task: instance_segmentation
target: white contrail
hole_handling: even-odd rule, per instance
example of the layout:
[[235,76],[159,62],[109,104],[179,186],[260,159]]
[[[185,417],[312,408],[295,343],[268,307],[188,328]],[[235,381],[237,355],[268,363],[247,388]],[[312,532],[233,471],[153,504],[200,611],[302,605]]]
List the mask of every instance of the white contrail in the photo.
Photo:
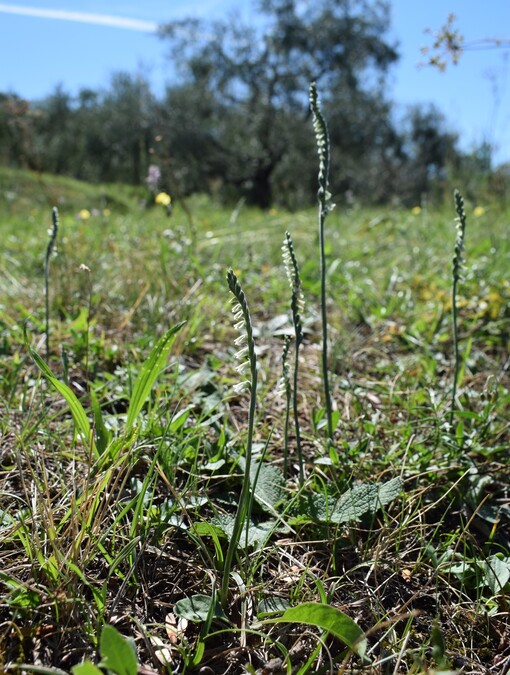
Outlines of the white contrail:
[[155,32],[158,27],[158,23],[108,15],[86,13],[62,10],[46,9],[42,9],[31,7],[0,3],[0,12],[41,18],[62,20],[114,27],[143,32]]

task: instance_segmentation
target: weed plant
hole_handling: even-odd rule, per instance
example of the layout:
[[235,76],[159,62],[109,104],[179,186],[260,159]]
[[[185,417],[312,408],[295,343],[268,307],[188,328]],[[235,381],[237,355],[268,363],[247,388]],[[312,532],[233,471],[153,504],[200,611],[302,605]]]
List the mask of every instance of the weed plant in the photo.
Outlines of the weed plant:
[[[43,360],[45,320],[40,290],[45,233],[34,226],[50,213],[0,218],[6,245],[0,253],[0,433],[0,662],[4,671],[98,674],[98,668],[114,672],[299,672],[391,674],[455,671],[483,675],[508,666],[510,551],[507,502],[510,387],[508,345],[508,214],[487,208],[482,216],[467,202],[463,212],[484,225],[470,229],[469,265],[452,295],[452,277],[444,273],[452,209],[360,209],[351,213],[347,230],[332,213],[328,215],[327,281],[335,296],[328,313],[326,341],[321,333],[323,288],[311,225],[314,212],[262,214],[244,206],[233,226],[225,226],[232,212],[199,195],[188,200],[198,234],[196,246],[187,242],[187,217],[176,202],[171,220],[159,210],[140,211],[136,196],[120,188],[111,213],[78,220],[74,211],[94,208],[109,190],[55,181],[54,191],[73,196],[72,209],[60,208],[59,255],[52,263],[48,314],[53,318],[49,360]],[[284,231],[292,227],[301,290],[307,299],[307,312],[298,314],[306,339],[299,344],[299,416],[302,462],[307,478],[298,488],[285,471],[285,409],[275,389],[281,370],[282,336],[296,333],[296,317],[288,318],[288,292],[281,282],[280,247]],[[248,377],[232,376],[230,327],[225,315],[224,260],[243,270],[243,286],[250,289],[250,309],[234,272],[228,278],[242,332],[237,341]],[[343,425],[326,449],[314,414],[326,397],[320,369],[324,343],[330,347],[326,364]],[[453,378],[451,318],[455,304],[463,387],[455,396],[455,439],[450,432]],[[65,344],[69,360],[67,381],[54,355]],[[77,271],[84,260],[94,269],[94,286]],[[30,315],[30,336],[23,337],[23,321]],[[231,388],[248,380],[246,395]],[[95,313],[88,324],[85,310],[93,303]],[[287,344],[296,357],[297,339]],[[52,384],[42,391],[40,375]]]

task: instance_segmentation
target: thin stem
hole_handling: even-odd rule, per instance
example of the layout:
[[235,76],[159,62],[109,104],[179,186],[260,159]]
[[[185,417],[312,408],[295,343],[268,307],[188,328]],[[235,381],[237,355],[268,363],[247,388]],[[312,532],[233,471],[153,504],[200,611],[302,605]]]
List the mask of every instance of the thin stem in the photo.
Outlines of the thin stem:
[[45,331],[46,353],[46,360],[49,361],[50,351],[49,337],[50,333],[49,320],[49,315],[50,311],[49,306],[49,268],[51,255],[57,238],[59,224],[58,211],[56,207],[53,208],[52,217],[53,225],[46,251],[45,260],[44,277],[45,275]]
[[286,401],[285,410],[284,433],[284,460],[283,471],[285,479],[288,477],[288,448],[289,430],[291,389],[290,385],[288,359],[288,354],[291,342],[291,337],[286,334],[285,339],[284,348],[282,354],[282,383]]
[[299,354],[299,343],[296,339],[295,358],[293,380],[293,411],[295,427],[297,452],[298,456],[299,472],[299,483],[301,487],[304,482],[304,472],[302,452],[300,428],[298,406],[298,376]]
[[321,294],[321,311],[322,333],[322,374],[323,378],[327,424],[328,439],[331,443],[333,437],[332,406],[329,383],[328,362],[328,330],[326,280],[326,264],[324,226],[325,222],[326,214],[321,206],[319,210],[319,231],[320,253]]

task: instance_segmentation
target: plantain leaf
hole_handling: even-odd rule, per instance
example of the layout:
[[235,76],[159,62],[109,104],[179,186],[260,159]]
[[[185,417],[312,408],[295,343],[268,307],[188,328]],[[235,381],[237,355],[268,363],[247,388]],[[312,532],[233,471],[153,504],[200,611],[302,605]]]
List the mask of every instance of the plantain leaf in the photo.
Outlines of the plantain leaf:
[[302,514],[306,509],[306,514],[312,518],[319,521],[339,524],[350,522],[357,522],[367,515],[372,514],[398,497],[402,489],[403,484],[401,478],[395,478],[383,483],[369,484],[365,483],[355,486],[342,495],[339,499],[323,494],[315,494],[307,496],[302,500],[300,509]]

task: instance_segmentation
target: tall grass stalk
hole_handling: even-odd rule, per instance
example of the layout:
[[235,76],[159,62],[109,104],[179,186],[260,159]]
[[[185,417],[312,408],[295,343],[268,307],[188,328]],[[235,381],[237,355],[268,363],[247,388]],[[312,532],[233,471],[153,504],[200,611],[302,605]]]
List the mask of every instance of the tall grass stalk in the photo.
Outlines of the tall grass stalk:
[[328,129],[320,108],[316,84],[312,82],[310,86],[309,96],[318,153],[319,157],[318,188],[317,192],[319,205],[318,213],[320,258],[321,292],[322,349],[322,368],[327,426],[328,441],[332,442],[333,432],[332,405],[328,372],[328,329],[326,299],[326,266],[325,243],[325,223],[328,213],[334,209],[329,188],[330,146]]
[[49,317],[49,270],[51,255],[54,249],[58,233],[59,223],[58,209],[54,206],[52,214],[52,221],[53,225],[50,234],[50,238],[46,249],[44,275],[45,275],[45,330],[46,352],[46,360],[49,360],[50,351],[49,334],[50,336]]
[[284,346],[281,357],[282,369],[282,389],[285,396],[285,410],[284,433],[284,462],[283,469],[284,477],[287,478],[288,472],[288,444],[289,430],[290,412],[291,390],[288,357],[292,339],[290,335],[285,335],[284,342]]
[[236,370],[243,376],[248,369],[250,379],[242,381],[238,386],[239,390],[247,384],[250,391],[250,400],[247,437],[245,452],[245,466],[242,487],[232,533],[225,558],[220,594],[220,603],[225,610],[228,603],[229,580],[234,557],[246,519],[248,515],[250,496],[250,476],[257,390],[257,363],[251,318],[245,294],[234,272],[230,269],[227,274],[228,287],[233,296],[233,307],[232,311],[236,322],[235,327],[241,334],[235,341],[240,348],[236,356],[242,361]]
[[450,426],[453,427],[456,404],[456,400],[461,363],[459,344],[457,299],[458,285],[461,279],[461,274],[464,261],[463,254],[464,252],[465,240],[466,216],[464,208],[464,201],[459,191],[455,189],[454,196],[455,206],[457,215],[456,222],[457,235],[455,245],[453,261],[452,306],[453,339],[454,347],[454,372],[450,419]]
[[292,393],[293,401],[293,410],[299,470],[299,477],[300,485],[304,484],[304,470],[302,452],[298,405],[298,380],[299,358],[299,348],[303,341],[303,333],[301,321],[301,313],[304,307],[304,300],[301,288],[301,280],[297,261],[294,250],[292,239],[290,233],[286,232],[284,243],[282,247],[283,253],[283,258],[291,290],[291,310],[295,336],[294,366],[293,379],[293,389]]

